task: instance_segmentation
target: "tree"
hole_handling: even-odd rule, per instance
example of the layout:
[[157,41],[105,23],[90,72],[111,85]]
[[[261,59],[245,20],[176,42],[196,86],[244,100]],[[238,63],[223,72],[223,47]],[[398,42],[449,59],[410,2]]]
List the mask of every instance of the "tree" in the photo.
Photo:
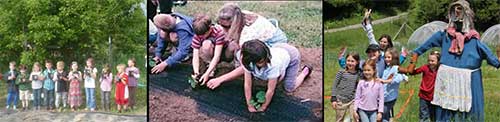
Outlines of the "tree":
[[112,52],[119,54],[145,53],[146,31],[146,20],[142,10],[138,7],[142,0],[41,0],[2,0],[0,3],[0,51],[0,62],[17,61],[30,66],[36,61],[41,62],[46,59],[58,60],[62,60],[66,62],[75,61],[82,62],[88,57],[93,57],[99,61],[103,62],[112,57],[108,57],[108,37],[113,39]]

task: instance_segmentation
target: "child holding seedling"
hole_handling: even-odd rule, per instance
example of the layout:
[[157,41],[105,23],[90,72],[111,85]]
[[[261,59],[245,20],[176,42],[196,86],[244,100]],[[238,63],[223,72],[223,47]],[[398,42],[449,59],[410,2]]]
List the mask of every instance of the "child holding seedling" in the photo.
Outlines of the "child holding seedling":
[[17,78],[18,72],[17,73],[15,66],[16,68],[16,63],[12,61],[12,62],[9,63],[9,71],[7,71],[4,75],[5,80],[7,83],[8,89],[7,87],[8,92],[7,96],[6,107],[8,109],[12,106],[15,111],[17,103],[18,97],[18,87],[15,83],[15,82]]
[[81,95],[80,86],[80,82],[82,79],[82,74],[79,70],[78,72],[78,63],[74,61],[73,61],[71,66],[71,70],[69,73],[68,77],[70,81],[69,97],[68,101],[72,110],[73,111],[74,111],[80,106],[81,102]]
[[[285,43],[275,44],[273,48],[269,48],[264,42],[257,40],[253,40],[243,43],[241,50],[241,61],[243,65],[245,70],[244,77],[244,86],[245,98],[247,103],[247,107],[250,112],[262,112],[266,110],[270,103],[274,94],[276,86],[279,81],[284,81],[284,87],[287,92],[291,92],[301,85],[303,81],[311,72],[311,68],[307,66],[303,68],[301,73],[297,74],[299,69],[300,59],[300,54],[296,48],[292,46]],[[263,80],[267,81],[268,86],[264,96],[265,96],[265,102],[258,108],[251,104],[252,94],[252,87],[253,77]]]
[[439,62],[440,60],[440,52],[438,51],[432,51],[428,57],[428,64],[427,64],[416,69],[415,68],[415,64],[417,60],[417,56],[413,54],[410,64],[406,69],[401,67],[400,66],[399,72],[402,73],[408,73],[412,75],[422,74],[422,80],[420,86],[420,90],[419,94],[420,100],[419,99],[420,104],[419,109],[420,107],[419,117],[420,121],[435,121],[435,110],[436,106],[430,103],[433,100],[434,90],[435,81],[437,73],[438,68],[440,64]]
[[35,62],[33,66],[32,71],[29,78],[32,83],[31,86],[33,90],[33,98],[34,96],[33,102],[34,106],[32,107],[36,110],[40,110],[41,102],[41,97],[43,82],[42,77],[41,66],[39,62]]
[[101,102],[103,109],[104,110],[109,111],[110,109],[110,93],[112,86],[113,76],[110,68],[109,65],[105,65],[103,69],[102,70],[102,75],[100,79],[101,85],[100,83],[101,93]]
[[94,67],[94,59],[92,58],[88,58],[86,62],[86,66],[83,73],[85,90],[86,104],[86,110],[94,111],[96,107],[95,98],[95,83],[97,72],[97,68]]
[[355,52],[350,52],[346,57],[347,61],[346,70],[339,70],[337,74],[336,73],[336,78],[333,84],[332,91],[331,103],[333,108],[336,112],[336,122],[351,121],[352,119],[354,111],[353,107],[353,101],[355,96],[356,86],[361,76],[361,70],[358,66],[359,64],[360,58],[359,54]]
[[370,122],[381,121],[382,117],[382,113],[384,112],[384,88],[382,83],[376,80],[377,76],[376,69],[376,61],[371,59],[367,60],[362,66],[363,70],[363,77],[357,85],[355,97],[353,110],[357,112],[353,112],[355,121],[361,120],[361,122]]
[[138,80],[140,77],[139,69],[136,66],[135,68],[136,61],[134,58],[130,58],[128,61],[128,67],[126,68],[126,72],[128,77],[129,83],[128,82],[129,96],[129,105],[128,105],[132,110],[135,104],[135,97],[138,81]]
[[[64,70],[65,65],[63,61],[58,61],[56,65],[57,65],[57,70],[54,76],[53,80],[56,81],[56,95],[55,106],[60,110],[58,111],[62,111],[63,108],[66,108],[67,104],[68,92],[68,80],[67,75],[69,74],[65,71]],[[62,102],[63,106],[61,108],[59,102]]]
[[[201,85],[208,81],[209,77],[213,76],[215,69],[216,65],[221,61],[229,62],[233,61],[233,54],[236,49],[238,45],[234,41],[228,42],[224,40],[226,34],[222,26],[212,24],[211,18],[205,14],[198,14],[194,16],[193,28],[195,35],[192,41],[191,47],[193,48],[193,59],[192,61],[193,65],[194,79],[200,75],[201,75],[200,79]],[[209,62],[208,66],[203,74],[200,74],[200,65],[204,66]]]
[[54,108],[54,94],[55,84],[52,78],[55,73],[55,71],[56,70],[52,69],[52,61],[50,60],[46,60],[45,62],[46,70],[44,70],[42,74],[44,75],[42,77],[44,81],[43,87],[45,91],[44,94],[44,100],[47,106],[47,110],[51,110],[51,112]]
[[29,89],[31,84],[30,83],[28,79],[29,77],[26,72],[26,66],[24,65],[20,65],[19,70],[20,68],[20,73],[17,79],[16,80],[16,85],[20,86],[19,87],[20,95],[20,99],[22,103],[22,109],[23,111],[27,109],[29,106]]
[[393,110],[393,108],[396,102],[398,95],[400,82],[403,81],[403,75],[398,73],[399,63],[398,53],[396,49],[394,48],[390,48],[385,51],[385,54],[384,59],[387,66],[383,72],[383,74],[382,78],[376,79],[384,84],[384,107],[383,120],[384,122],[388,121],[391,117]]
[[127,110],[128,98],[128,77],[126,73],[125,72],[125,66],[124,64],[120,64],[116,66],[118,72],[116,76],[117,77],[115,81],[116,86],[115,97],[115,101],[117,105],[118,112],[121,113],[122,111],[122,107],[123,105],[123,109]]

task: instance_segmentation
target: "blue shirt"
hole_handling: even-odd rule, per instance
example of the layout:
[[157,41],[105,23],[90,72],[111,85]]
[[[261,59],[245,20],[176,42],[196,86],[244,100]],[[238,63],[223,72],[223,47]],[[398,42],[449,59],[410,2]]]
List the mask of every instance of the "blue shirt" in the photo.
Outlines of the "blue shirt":
[[[175,30],[174,28],[173,32],[176,32],[178,39],[178,46],[176,47],[177,51],[166,59],[164,59],[169,67],[180,63],[182,59],[183,59],[188,56],[192,49],[191,46],[193,36],[194,38],[194,33],[192,25],[193,21],[190,17],[177,13],[173,13],[173,15],[179,18],[180,22],[175,25]],[[164,39],[157,35],[157,47],[155,50],[155,56],[161,57],[161,56],[164,52],[166,47],[166,43]]]
[[398,96],[400,82],[404,80],[403,79],[402,74],[399,74],[398,71],[398,67],[400,66],[389,66],[391,67],[387,67],[383,72],[383,74],[382,79],[386,80],[388,79],[390,75],[394,74],[392,78],[392,81],[393,82],[384,84],[384,102],[387,102],[395,100]]
[[47,69],[43,71],[43,74],[45,78],[43,88],[45,88],[47,90],[54,90],[55,86],[55,82],[52,79],[55,73],[55,70],[53,69]]
[[441,47],[441,54],[440,63],[449,66],[459,68],[471,69],[475,69],[480,68],[482,60],[486,59],[487,63],[497,68],[500,68],[500,63],[497,57],[491,51],[488,47],[475,38],[469,40],[464,42],[464,47],[463,51],[461,55],[451,53],[447,52],[451,45],[451,41],[448,37],[446,32],[440,31],[434,34],[423,44],[413,51],[419,55],[421,55],[429,49],[433,47]]

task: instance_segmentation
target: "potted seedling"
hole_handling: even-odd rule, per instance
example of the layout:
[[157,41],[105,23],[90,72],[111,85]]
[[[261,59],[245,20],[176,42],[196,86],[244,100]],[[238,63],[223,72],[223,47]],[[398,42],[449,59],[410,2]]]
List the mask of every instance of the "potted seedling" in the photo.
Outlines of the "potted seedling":
[[259,109],[265,101],[265,96],[266,92],[264,91],[261,91],[257,92],[257,93],[255,97],[257,99],[253,99],[253,97],[250,101],[251,106],[252,105],[257,109]]

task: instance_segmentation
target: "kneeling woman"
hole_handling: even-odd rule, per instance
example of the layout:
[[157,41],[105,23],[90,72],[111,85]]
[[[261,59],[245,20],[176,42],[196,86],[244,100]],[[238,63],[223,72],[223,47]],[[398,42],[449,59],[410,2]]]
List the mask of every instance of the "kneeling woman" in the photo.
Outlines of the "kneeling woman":
[[[297,74],[299,70],[300,60],[300,54],[298,50],[294,47],[285,43],[276,44],[270,49],[264,42],[257,40],[251,40],[243,44],[241,50],[241,57],[237,54],[236,56],[241,59],[241,63],[243,64],[244,68],[244,88],[248,111],[252,112],[265,111],[272,99],[278,81],[283,81],[285,89],[288,93],[294,91],[297,87],[301,85],[304,79],[309,75],[311,71],[311,67],[304,67],[301,73]],[[267,90],[265,96],[265,101],[261,107],[257,111],[254,106],[250,104],[252,93],[252,82],[253,77],[262,80],[267,81]]]

